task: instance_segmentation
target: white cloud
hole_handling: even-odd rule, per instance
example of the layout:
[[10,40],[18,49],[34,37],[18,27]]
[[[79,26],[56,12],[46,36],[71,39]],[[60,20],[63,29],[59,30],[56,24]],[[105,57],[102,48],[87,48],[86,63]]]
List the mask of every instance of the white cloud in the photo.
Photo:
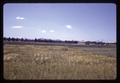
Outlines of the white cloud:
[[46,30],[42,30],[41,33],[46,33]]
[[12,28],[17,29],[23,28],[23,26],[12,26]]
[[17,16],[16,19],[19,20],[24,20],[24,17]]
[[72,26],[70,25],[66,25],[66,28],[71,29],[72,29]]
[[56,32],[54,30],[50,30],[51,33]]

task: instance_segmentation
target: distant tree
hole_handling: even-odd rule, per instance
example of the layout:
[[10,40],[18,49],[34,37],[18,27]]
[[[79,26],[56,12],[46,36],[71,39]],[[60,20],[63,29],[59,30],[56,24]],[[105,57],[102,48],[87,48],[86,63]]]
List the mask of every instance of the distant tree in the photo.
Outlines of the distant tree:
[[7,40],[6,36],[5,38],[4,36],[3,40]]
[[6,39],[9,41],[12,39],[10,37]]
[[37,42],[38,40],[37,41],[36,37],[34,41]]
[[90,41],[86,41],[85,44],[88,45],[90,44]]
[[28,41],[27,37],[26,39],[25,37],[24,41]]
[[25,39],[21,38],[20,41],[23,41]]

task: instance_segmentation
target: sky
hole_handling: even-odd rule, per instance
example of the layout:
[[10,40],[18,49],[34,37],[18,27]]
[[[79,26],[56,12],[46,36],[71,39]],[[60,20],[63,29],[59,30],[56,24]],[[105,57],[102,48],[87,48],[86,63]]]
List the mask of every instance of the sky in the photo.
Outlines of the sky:
[[25,38],[33,39],[38,38],[57,39],[64,40],[68,40],[87,41],[97,41],[112,42],[116,42],[116,5],[111,3],[66,3],[13,3],[7,3],[9,4],[5,4],[3,8],[3,36],[6,37]]

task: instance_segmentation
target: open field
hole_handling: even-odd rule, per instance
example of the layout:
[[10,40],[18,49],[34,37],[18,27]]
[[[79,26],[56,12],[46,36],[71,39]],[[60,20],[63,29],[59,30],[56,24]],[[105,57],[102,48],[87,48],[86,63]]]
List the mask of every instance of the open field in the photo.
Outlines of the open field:
[[23,45],[15,44],[17,45],[11,44],[4,44],[4,79],[20,79],[27,80],[34,79],[32,80],[51,79],[72,79],[87,80],[91,79],[95,80],[104,79],[116,79],[116,73],[117,75],[116,68],[116,47],[112,48],[98,47],[100,48],[94,47],[82,47],[64,46],[40,45]]

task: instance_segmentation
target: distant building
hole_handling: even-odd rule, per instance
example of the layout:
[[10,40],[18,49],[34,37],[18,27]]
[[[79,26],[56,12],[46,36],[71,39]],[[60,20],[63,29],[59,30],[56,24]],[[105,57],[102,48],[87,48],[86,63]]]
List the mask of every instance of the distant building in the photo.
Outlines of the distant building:
[[76,44],[81,45],[86,45],[86,43],[84,42],[79,42]]
[[116,43],[107,43],[107,46],[115,47],[116,45]]
[[87,41],[86,40],[85,45],[90,46],[98,45],[96,43],[96,42]]

